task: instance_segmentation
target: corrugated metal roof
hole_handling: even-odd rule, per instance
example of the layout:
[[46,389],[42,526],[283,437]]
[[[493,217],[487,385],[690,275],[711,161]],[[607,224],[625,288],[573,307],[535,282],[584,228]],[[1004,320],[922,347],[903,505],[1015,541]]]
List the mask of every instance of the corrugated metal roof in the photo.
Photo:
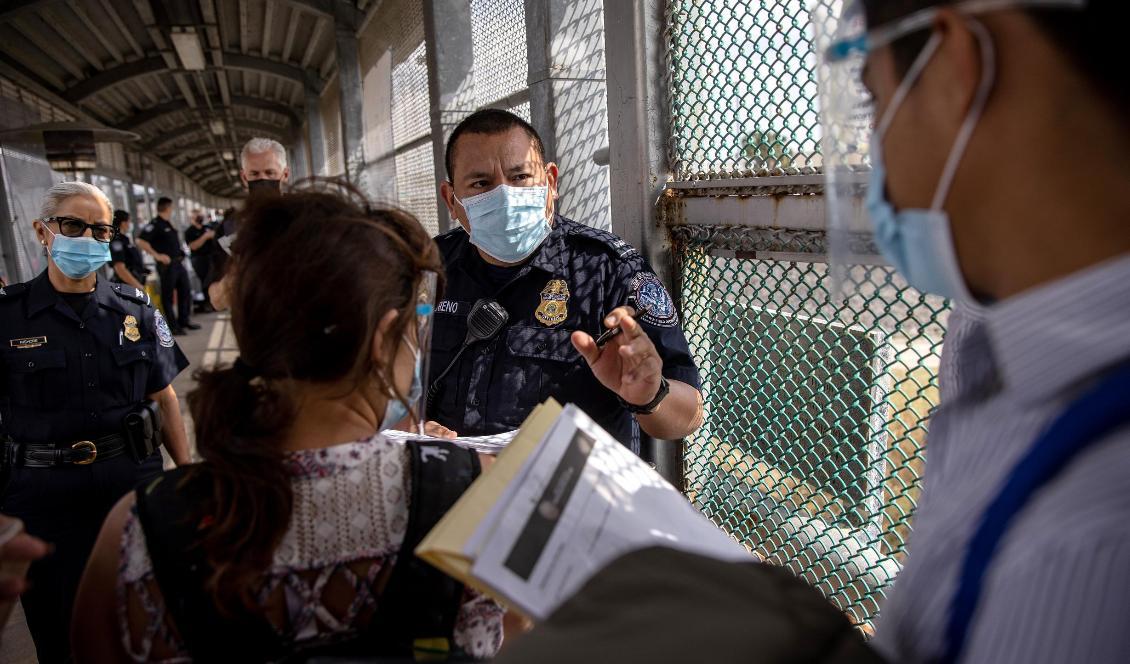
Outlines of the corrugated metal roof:
[[[334,17],[361,25],[362,15],[380,3],[370,0],[122,0],[13,0],[0,4],[0,71],[15,75],[56,96],[73,109],[111,127],[127,129],[141,135],[144,150],[177,166],[213,194],[230,195],[239,191],[239,180],[232,177],[220,153],[226,150],[237,152],[251,135],[267,135],[289,144],[301,127],[306,87],[322,92],[335,67]],[[174,29],[194,29],[205,54],[204,71],[185,71],[170,37]],[[215,135],[210,126],[215,119],[224,121],[225,134]]]

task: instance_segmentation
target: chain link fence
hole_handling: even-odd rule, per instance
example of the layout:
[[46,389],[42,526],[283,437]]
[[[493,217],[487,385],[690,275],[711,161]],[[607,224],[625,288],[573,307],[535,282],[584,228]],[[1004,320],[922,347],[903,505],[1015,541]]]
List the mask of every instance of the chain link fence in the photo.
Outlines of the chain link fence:
[[527,47],[524,0],[471,0],[470,6],[474,65],[474,102],[476,107],[485,107],[527,88]]
[[[437,198],[432,143],[427,139],[431,131],[429,111],[427,45],[421,40],[412,49],[403,44],[397,51],[408,51],[392,69],[392,121],[398,205],[416,217],[429,233],[436,234],[438,230]],[[422,27],[423,13],[417,13],[404,21]]]
[[[781,0],[770,2],[733,2],[729,0],[670,0],[667,4],[667,58],[669,70],[671,128],[669,157],[676,179],[689,180],[815,173],[821,166],[816,65],[807,0]],[[837,4],[839,0],[827,0],[826,4]]]
[[825,260],[824,232],[770,228],[677,225],[669,227],[684,326],[704,381],[706,424],[685,443],[684,472],[688,496],[698,508],[767,561],[787,567],[819,589],[861,627],[868,628],[886,588],[900,569],[923,469],[926,420],[938,400],[937,375],[947,309],[946,301],[911,290],[888,266],[852,266],[843,296],[835,295]]

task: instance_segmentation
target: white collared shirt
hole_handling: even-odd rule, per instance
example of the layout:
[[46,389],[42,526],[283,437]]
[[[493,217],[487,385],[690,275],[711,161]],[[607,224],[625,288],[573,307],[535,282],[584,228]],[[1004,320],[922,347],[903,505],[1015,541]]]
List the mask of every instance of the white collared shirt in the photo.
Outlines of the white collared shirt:
[[[943,353],[940,406],[931,420],[926,471],[905,566],[881,608],[874,643],[892,662],[926,662],[941,654],[949,610],[966,545],[984,510],[1020,458],[1055,417],[1104,372],[1130,359],[1130,256],[1124,256],[1023,293],[983,310],[966,310],[953,317]],[[1058,477],[1038,491],[1007,532],[988,571],[962,662],[1130,662],[1130,427],[1123,427],[1075,458]]]

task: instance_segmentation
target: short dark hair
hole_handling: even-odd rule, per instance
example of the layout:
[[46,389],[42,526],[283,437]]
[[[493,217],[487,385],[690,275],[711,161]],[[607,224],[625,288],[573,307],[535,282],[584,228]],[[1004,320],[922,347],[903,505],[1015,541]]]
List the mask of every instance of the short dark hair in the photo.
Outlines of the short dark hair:
[[157,201],[157,208],[158,212],[164,211],[170,207],[173,203],[172,199],[165,197],[160,197]]
[[112,224],[115,228],[119,227],[123,222],[130,220],[130,215],[127,211],[120,209],[114,211],[113,215]]
[[[1125,0],[1089,0],[1083,8],[1060,8],[1054,7],[1018,8],[1029,16],[1059,49],[1071,59],[1076,67],[1098,92],[1117,105],[1118,109],[1124,111],[1130,108],[1130,89],[1124,71],[1125,56],[1122,48],[1123,14],[1125,10]],[[863,0],[868,26],[874,28],[916,11],[930,7],[954,4],[955,0]],[[892,46],[899,73],[904,74],[927,41],[929,32],[923,29],[896,41]]]
[[445,153],[445,167],[448,180],[454,182],[453,171],[453,162],[456,143],[463,134],[469,133],[493,135],[502,134],[514,128],[521,128],[532,140],[539,158],[544,162],[546,158],[543,141],[532,125],[513,113],[499,109],[483,109],[473,113],[462,120],[453,131],[447,141]]

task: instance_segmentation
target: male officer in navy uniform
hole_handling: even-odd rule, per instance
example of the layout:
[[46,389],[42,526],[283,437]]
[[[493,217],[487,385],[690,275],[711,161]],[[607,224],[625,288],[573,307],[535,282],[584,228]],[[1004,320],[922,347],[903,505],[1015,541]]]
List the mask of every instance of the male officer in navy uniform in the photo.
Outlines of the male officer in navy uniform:
[[[187,270],[184,264],[185,255],[178,232],[171,222],[173,203],[168,197],[160,197],[157,203],[157,216],[142,231],[137,240],[137,245],[143,250],[153,256],[156,261],[161,290],[161,303],[174,335],[181,335],[187,330],[198,330],[201,326],[190,321],[192,305],[191,287]],[[175,291],[177,298],[176,311],[173,310],[173,295]]]
[[117,236],[110,242],[112,281],[132,286],[138,290],[145,290],[144,281],[148,271],[145,267],[140,250],[133,243],[130,236],[131,219],[129,213],[124,210],[115,210],[113,220],[113,224],[117,231]]
[[65,182],[50,188],[41,218],[34,221],[36,234],[48,253],[48,268],[31,282],[0,287],[0,444],[3,478],[0,511],[22,519],[28,533],[55,546],[51,554],[30,566],[30,589],[21,599],[41,663],[67,661],[72,602],[86,562],[106,514],[122,495],[162,470],[161,455],[150,446],[160,440],[150,435],[140,447],[126,433],[128,422],[146,414],[150,424],[159,420],[164,444],[175,463],[188,463],[187,441],[172,380],[189,364],[175,343],[166,323],[142,290],[98,277],[100,267],[111,258],[108,245],[114,239],[109,205],[101,191],[87,183]]
[[[557,166],[546,162],[541,139],[531,125],[507,111],[488,109],[471,114],[453,131],[445,150],[448,181],[441,183],[441,194],[459,227],[436,238],[446,266],[447,287],[436,312],[430,371],[434,394],[427,417],[463,435],[496,433],[517,428],[535,405],[551,396],[577,405],[633,451],[639,452],[640,429],[656,439],[677,439],[691,434],[703,421],[699,377],[669,294],[640,253],[613,234],[582,225],[555,213]],[[468,312],[481,297],[495,299],[509,312],[509,324],[496,338],[467,350],[452,364],[466,337]],[[599,348],[593,338],[617,326],[623,332]],[[634,306],[647,311],[637,321]]]

